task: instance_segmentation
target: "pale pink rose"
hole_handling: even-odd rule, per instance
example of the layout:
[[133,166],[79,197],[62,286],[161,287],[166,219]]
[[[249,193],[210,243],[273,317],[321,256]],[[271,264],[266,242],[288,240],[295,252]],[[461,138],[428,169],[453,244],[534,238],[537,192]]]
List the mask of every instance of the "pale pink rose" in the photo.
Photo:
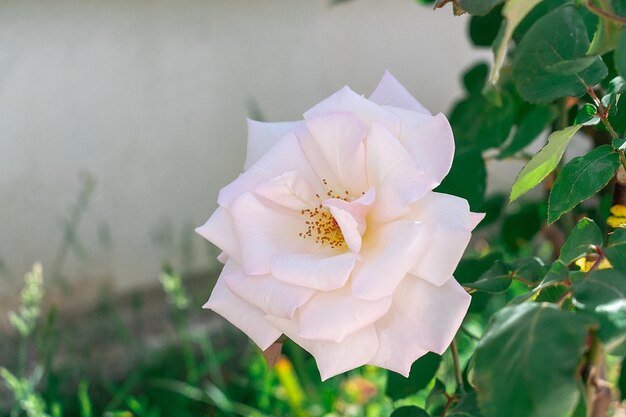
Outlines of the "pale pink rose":
[[225,266],[205,307],[214,310],[244,332],[264,351],[284,333],[314,356],[323,379],[368,363],[408,375],[412,362],[429,351],[442,354],[450,344],[469,306],[470,297],[451,276],[470,240],[471,231],[484,216],[470,212],[466,199],[432,191],[448,173],[453,159],[454,141],[449,122],[443,114],[432,115],[388,72],[368,100],[346,86],[305,113],[303,121],[278,123],[248,122],[249,133],[245,172],[218,193],[219,208],[197,232],[220,248]]

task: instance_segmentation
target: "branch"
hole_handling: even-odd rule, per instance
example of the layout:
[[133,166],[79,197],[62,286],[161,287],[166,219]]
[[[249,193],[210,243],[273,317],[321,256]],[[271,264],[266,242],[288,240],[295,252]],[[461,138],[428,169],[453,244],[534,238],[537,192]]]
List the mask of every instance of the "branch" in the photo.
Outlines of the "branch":
[[603,10],[594,4],[592,0],[587,0],[586,7],[593,13],[599,16],[613,21],[622,25],[626,25],[626,18],[617,15]]

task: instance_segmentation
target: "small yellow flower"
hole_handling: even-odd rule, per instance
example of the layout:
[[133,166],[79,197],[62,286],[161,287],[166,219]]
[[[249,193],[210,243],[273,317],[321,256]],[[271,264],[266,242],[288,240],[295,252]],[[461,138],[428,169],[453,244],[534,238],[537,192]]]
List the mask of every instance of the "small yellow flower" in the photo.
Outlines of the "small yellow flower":
[[617,228],[626,227],[626,206],[618,204],[611,207],[610,212],[612,215],[607,218],[607,225],[613,228]]
[[610,210],[610,211],[613,216],[620,217],[626,217],[626,205],[617,204],[613,206],[612,206]]
[[612,228],[619,228],[626,227],[626,217],[609,216],[607,219],[607,225],[611,227]]
[[[596,262],[596,259],[591,259],[583,257],[577,260],[576,260],[575,264],[579,267],[582,272],[588,272],[593,266]],[[596,269],[608,269],[612,268],[612,266],[608,259],[604,258],[600,263]]]

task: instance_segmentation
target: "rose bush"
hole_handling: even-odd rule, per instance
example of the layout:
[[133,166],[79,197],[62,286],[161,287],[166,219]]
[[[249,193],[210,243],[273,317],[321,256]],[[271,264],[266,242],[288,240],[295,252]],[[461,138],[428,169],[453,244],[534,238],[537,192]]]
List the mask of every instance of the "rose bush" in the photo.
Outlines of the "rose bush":
[[302,121],[279,123],[250,122],[245,172],[219,192],[217,211],[196,231],[224,251],[219,258],[226,264],[205,307],[214,310],[244,332],[264,351],[284,334],[314,355],[323,379],[368,363],[408,375],[412,362],[429,351],[442,354],[450,344],[469,306],[470,297],[452,275],[482,214],[471,213],[466,199],[432,191],[448,173],[454,156],[454,138],[448,121],[443,114],[432,115],[388,72],[368,100],[345,87],[306,112]]

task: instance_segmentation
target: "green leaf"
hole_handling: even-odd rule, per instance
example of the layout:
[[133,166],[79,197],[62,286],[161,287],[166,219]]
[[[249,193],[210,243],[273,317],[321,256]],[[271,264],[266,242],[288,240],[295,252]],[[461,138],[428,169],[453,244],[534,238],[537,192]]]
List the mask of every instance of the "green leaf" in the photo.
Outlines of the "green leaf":
[[618,74],[622,77],[626,77],[626,31],[622,31],[619,37],[616,47],[614,55],[614,64]]
[[505,60],[507,48],[515,30],[519,24],[524,18],[541,0],[508,0],[505,4],[502,11],[505,21],[500,31],[501,36],[499,36],[493,46],[494,54],[494,64],[489,79],[490,85],[495,85],[499,78],[500,71]]
[[548,223],[554,223],[565,213],[573,209],[576,205],[592,196],[606,186],[613,176],[620,164],[619,156],[610,145],[604,145],[594,149],[585,156],[575,158],[565,165],[555,182],[549,195],[548,208]]
[[576,406],[580,395],[576,377],[581,358],[585,350],[585,342],[591,320],[585,317],[565,312],[550,304],[527,303],[501,309],[494,317],[476,350],[474,372],[479,405],[484,417],[568,417]]
[[612,232],[609,236],[608,242],[608,246],[611,246],[626,245],[626,229],[622,228],[620,228]]
[[614,268],[626,274],[626,229],[622,228],[616,230],[609,236],[608,247],[604,249],[607,258]]
[[[588,51],[588,55],[602,55],[612,50],[616,47],[619,37],[622,28],[620,24],[610,19],[604,18],[599,18],[596,31],[593,38]],[[614,14],[613,8],[609,0],[597,0],[596,6],[609,13]]]
[[608,114],[612,116],[614,116],[617,112],[617,105],[620,95],[621,94],[609,93],[602,97],[601,102],[606,109],[608,110]]
[[584,21],[574,6],[566,5],[545,15],[533,25],[522,39],[516,51],[513,62],[513,78],[522,97],[532,103],[546,103],[564,96],[579,96],[586,92],[586,87],[595,85],[607,76],[608,70],[600,57],[590,57],[586,55],[589,48],[589,41]]
[[612,141],[612,145],[615,150],[621,151],[626,150],[626,138],[617,138]]
[[475,258],[466,258],[461,260],[453,274],[457,281],[462,284],[476,281],[498,261],[502,259],[502,254],[498,252],[490,252],[484,256]]
[[431,351],[414,362],[411,368],[408,379],[394,372],[389,371],[385,393],[393,400],[401,399],[418,392],[427,386],[434,377],[441,361],[441,357]]
[[609,83],[608,93],[620,94],[626,91],[626,84],[624,79],[620,76],[613,78]]
[[460,8],[466,12],[475,15],[484,15],[488,13],[495,7],[505,0],[458,0],[457,3]]
[[482,89],[485,83],[489,70],[487,63],[481,62],[468,70],[463,76],[463,82],[464,86],[468,93],[473,94],[481,94]]
[[405,406],[398,408],[392,413],[390,417],[430,417],[430,415],[423,409],[416,406]]
[[480,209],[484,201],[484,196],[486,188],[486,178],[487,176],[485,164],[480,150],[473,147],[457,149],[451,169],[436,191],[450,194],[464,198],[469,202],[471,208],[475,211]]
[[597,333],[606,346],[608,351],[621,345],[626,339],[626,275],[612,269],[590,271],[585,278],[574,283],[572,290],[574,297],[573,303],[578,309],[591,315],[600,322],[600,327]]
[[470,288],[489,293],[498,293],[505,292],[510,286],[512,281],[510,268],[502,262],[498,261],[476,281],[464,284],[464,286]]
[[533,188],[546,178],[557,166],[566,148],[576,132],[580,129],[581,125],[574,125],[566,128],[562,130],[553,132],[548,138],[548,142],[524,167],[518,175],[513,185],[510,197],[510,202],[515,200]]
[[548,106],[540,105],[538,106],[533,106],[524,116],[519,123],[516,131],[511,142],[503,148],[499,155],[498,159],[503,159],[514,155],[525,148],[530,144],[555,120],[558,115],[558,111],[556,107],[552,105]]
[[492,91],[489,97],[478,94],[473,94],[458,103],[454,108],[450,116],[450,122],[455,135],[455,139],[460,146],[474,145],[483,150],[499,146],[506,141],[514,123],[517,110],[517,104],[511,94],[503,90],[498,93]]
[[534,258],[520,260],[513,262],[511,266],[513,270],[512,277],[531,283],[538,282],[546,273],[547,267],[539,257],[532,257]]
[[599,123],[601,119],[597,115],[597,108],[592,104],[587,103],[582,107],[579,110],[576,116],[574,124],[579,125],[595,125]]
[[603,233],[593,220],[586,218],[582,218],[576,225],[561,248],[559,260],[568,265],[575,260],[584,256],[593,250],[591,248],[592,245],[601,246],[603,242]]
[[555,282],[559,282],[569,278],[569,271],[568,267],[564,263],[557,259],[551,266],[538,288],[543,287],[547,285]]
[[492,45],[497,36],[500,27],[502,23],[501,7],[496,7],[487,14],[483,16],[472,16],[469,25],[469,34],[473,44],[477,46],[488,47]]

